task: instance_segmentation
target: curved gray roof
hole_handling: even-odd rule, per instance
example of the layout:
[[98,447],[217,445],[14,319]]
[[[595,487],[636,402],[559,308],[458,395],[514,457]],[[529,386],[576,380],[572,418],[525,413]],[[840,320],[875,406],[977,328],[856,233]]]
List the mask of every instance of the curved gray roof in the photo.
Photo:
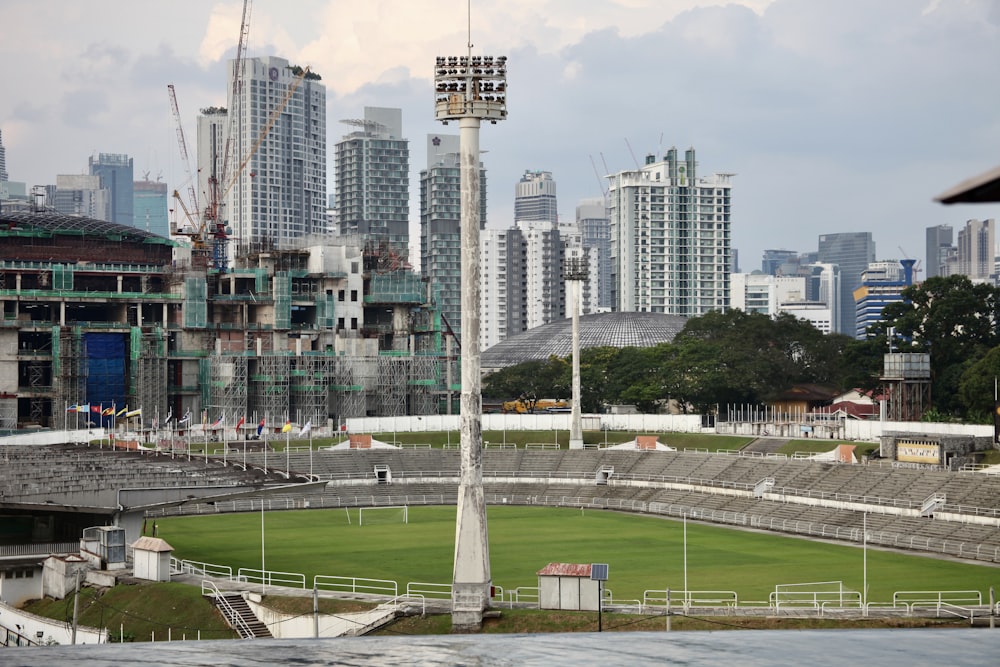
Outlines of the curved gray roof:
[[143,242],[172,243],[170,240],[152,233],[133,227],[86,217],[67,215],[51,211],[13,211],[0,214],[0,225],[8,229],[28,227],[53,234],[64,233],[103,236],[115,236]]
[[[680,316],[641,312],[614,312],[584,315],[580,317],[580,349],[605,346],[616,347],[651,347],[664,342],[671,342],[684,326],[687,319]],[[483,352],[481,358],[481,368],[486,369],[498,369],[529,361],[547,359],[551,356],[564,357],[571,355],[572,339],[572,318],[568,318],[537,327],[507,339]]]

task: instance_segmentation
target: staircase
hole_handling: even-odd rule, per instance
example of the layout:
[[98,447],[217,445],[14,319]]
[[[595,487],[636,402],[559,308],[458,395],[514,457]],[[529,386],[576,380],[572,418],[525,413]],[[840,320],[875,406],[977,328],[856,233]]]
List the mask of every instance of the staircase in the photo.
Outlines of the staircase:
[[240,634],[241,638],[247,639],[258,638],[272,638],[273,636],[265,624],[258,619],[249,606],[241,593],[231,593],[223,594],[212,582],[205,580],[202,584],[202,594],[216,606],[228,624]]

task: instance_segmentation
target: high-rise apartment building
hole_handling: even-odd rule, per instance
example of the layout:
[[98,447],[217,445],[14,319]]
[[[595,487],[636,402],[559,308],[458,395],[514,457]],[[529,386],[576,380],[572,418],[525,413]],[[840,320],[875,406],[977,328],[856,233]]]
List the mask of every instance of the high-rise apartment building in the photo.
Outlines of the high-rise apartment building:
[[944,267],[949,256],[954,250],[954,238],[952,225],[938,225],[926,228],[926,262],[926,278],[945,275]]
[[[245,59],[240,85],[234,86],[235,61],[230,61],[228,109],[225,138],[227,149],[219,186],[225,198],[222,216],[229,227],[236,246],[247,249],[287,246],[288,242],[326,229],[326,90],[318,75],[292,66],[283,58],[270,56]],[[235,250],[231,242],[228,255],[232,257]],[[206,130],[213,124],[206,120]]]
[[144,231],[165,237],[169,237],[168,206],[168,191],[166,182],[152,181],[147,179],[133,183],[134,199],[134,210],[135,226]]
[[[427,137],[427,168],[420,172],[420,264],[422,277],[431,285],[432,297],[454,332],[460,332],[461,318],[461,251],[460,234],[461,200],[459,150],[459,136],[434,134]],[[486,172],[480,169],[480,229],[486,227]],[[484,280],[483,285],[492,285]]]
[[657,312],[690,317],[728,308],[729,303],[731,252],[731,174],[718,173],[705,179],[698,176],[694,149],[688,149],[680,160],[676,148],[671,148],[660,162],[650,155],[642,168],[612,174],[609,194],[612,237],[611,249],[612,287],[616,309],[620,311]]
[[799,259],[799,253],[793,250],[777,249],[766,249],[763,254],[761,268],[762,272],[768,275],[792,275],[797,273],[797,269],[800,264]]
[[543,171],[526,171],[515,187],[515,203],[514,216],[515,222],[523,220],[542,220],[554,222],[558,222],[556,183],[553,179],[551,172]]
[[359,129],[344,136],[335,146],[335,180],[339,235],[359,235],[364,242],[378,245],[386,241],[397,253],[406,254],[409,242],[409,143],[402,135],[402,110],[394,108],[364,107],[364,118],[342,121]]
[[8,173],[6,167],[6,150],[3,144],[2,137],[2,130],[0,130],[0,182],[5,182],[9,180]]
[[592,249],[596,252],[596,265],[591,277],[596,283],[596,294],[591,295],[591,302],[595,308],[592,312],[612,310],[614,306],[612,294],[610,263],[611,253],[611,228],[605,200],[600,198],[582,200],[576,209],[576,221],[579,228],[582,248],[588,251]]
[[[201,216],[211,203],[213,197],[222,197],[221,186],[219,182],[223,176],[225,140],[229,119],[227,108],[222,107],[201,108],[197,121],[197,162],[198,168],[196,186],[196,193],[198,210],[196,217]],[[234,169],[239,165],[233,165]]]
[[861,286],[861,276],[871,262],[875,262],[875,246],[871,232],[852,232],[820,235],[818,241],[818,257],[820,263],[840,265],[840,287],[836,301],[836,323],[834,331],[853,337],[856,333],[856,320],[854,306],[854,290]]
[[972,280],[983,280],[989,278],[995,271],[996,244],[995,239],[995,219],[980,220],[972,219],[967,221],[965,227],[958,232],[958,273],[966,276]]
[[109,205],[107,221],[114,222],[118,224],[134,227],[134,216],[133,159],[124,154],[118,154],[100,153],[97,157],[90,156],[89,161],[89,174],[100,178],[100,187],[109,191]]

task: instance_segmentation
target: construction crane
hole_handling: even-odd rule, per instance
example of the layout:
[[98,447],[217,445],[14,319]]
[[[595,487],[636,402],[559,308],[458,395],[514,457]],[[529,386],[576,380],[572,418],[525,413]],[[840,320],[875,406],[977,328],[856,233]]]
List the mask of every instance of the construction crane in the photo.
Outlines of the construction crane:
[[266,124],[258,135],[253,145],[233,171],[234,173],[226,180],[212,176],[208,178],[209,192],[209,201],[198,219],[193,216],[178,192],[174,190],[174,195],[185,215],[192,222],[191,229],[179,229],[177,233],[191,237],[193,250],[198,254],[208,253],[210,237],[212,239],[211,250],[213,267],[220,270],[225,270],[227,258],[228,233],[221,209],[226,197],[273,127],[303,80],[310,72],[310,68],[306,67],[293,79],[280,103],[271,113]]
[[175,121],[178,143],[185,172],[188,182],[188,196],[187,207],[183,206],[184,202],[181,203],[186,215],[190,218],[189,210],[198,211],[199,207],[189,155],[187,148],[183,127],[176,97],[175,89],[173,84],[168,84],[168,94],[172,113]]

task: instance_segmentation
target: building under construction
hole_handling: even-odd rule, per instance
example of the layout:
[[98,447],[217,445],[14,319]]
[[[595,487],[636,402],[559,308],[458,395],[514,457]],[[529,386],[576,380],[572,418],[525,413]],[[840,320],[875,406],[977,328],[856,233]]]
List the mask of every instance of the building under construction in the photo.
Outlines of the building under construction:
[[458,392],[457,360],[424,283],[386,247],[368,248],[341,238],[304,244],[296,249],[255,248],[238,257],[234,267],[224,272],[212,268],[184,245],[128,226],[49,212],[21,211],[0,214],[0,429],[81,426],[80,420],[105,423],[111,412],[141,409],[144,422],[188,419],[190,425],[226,417],[231,426],[237,418],[319,425],[349,417],[448,413]]

